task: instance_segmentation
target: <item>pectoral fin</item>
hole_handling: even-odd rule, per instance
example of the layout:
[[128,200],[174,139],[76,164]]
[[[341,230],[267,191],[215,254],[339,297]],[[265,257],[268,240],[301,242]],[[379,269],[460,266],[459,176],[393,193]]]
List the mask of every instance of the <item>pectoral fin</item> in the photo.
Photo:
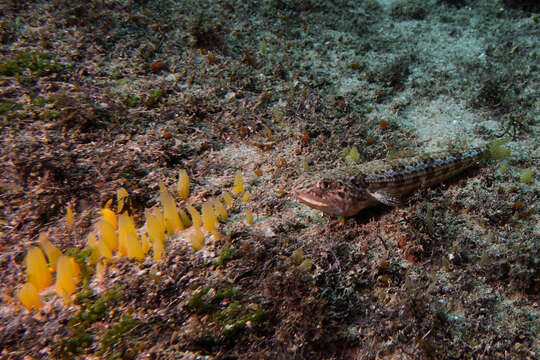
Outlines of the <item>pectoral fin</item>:
[[401,204],[402,203],[401,199],[401,195],[399,194],[388,192],[379,190],[375,192],[368,192],[369,194],[370,195],[378,201],[386,205],[391,206],[397,206]]

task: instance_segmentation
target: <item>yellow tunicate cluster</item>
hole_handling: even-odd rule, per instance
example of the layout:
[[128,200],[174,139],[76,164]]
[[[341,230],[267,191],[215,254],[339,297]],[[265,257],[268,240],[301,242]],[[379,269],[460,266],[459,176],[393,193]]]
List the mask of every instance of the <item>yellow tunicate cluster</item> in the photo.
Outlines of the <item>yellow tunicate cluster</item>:
[[[94,230],[87,235],[87,248],[91,251],[86,265],[95,265],[98,278],[104,278],[107,267],[107,262],[117,256],[124,256],[141,261],[145,259],[148,252],[152,250],[154,262],[163,258],[167,232],[171,236],[187,228],[191,228],[184,233],[194,251],[200,251],[205,243],[205,233],[214,235],[214,240],[221,235],[218,231],[219,221],[224,222],[229,220],[228,210],[235,204],[235,199],[229,192],[224,190],[219,198],[213,198],[202,204],[200,211],[193,205],[184,203],[187,212],[177,206],[176,201],[165,185],[161,182],[159,197],[160,205],[144,211],[145,222],[143,227],[137,228],[134,219],[126,210],[134,210],[128,205],[129,193],[122,187],[116,192],[117,212],[111,209],[112,199],[108,201],[100,212],[100,216],[94,226]],[[80,281],[80,269],[74,259],[63,254],[49,239],[47,233],[42,233],[38,239],[42,249],[33,246],[29,249],[25,260],[27,281],[17,292],[20,301],[28,310],[38,309],[43,305],[38,293],[53,284],[53,275],[56,274],[55,285],[56,291],[69,305]],[[180,170],[176,194],[185,202],[189,196],[189,178],[186,170]],[[232,192],[238,195],[236,201],[248,202],[250,195],[249,191],[244,191],[241,171],[237,171]],[[70,207],[66,208],[66,222],[70,228],[74,225],[74,217]],[[253,215],[250,209],[245,209],[245,223],[253,224]]]
[[19,299],[23,305],[27,310],[38,309],[43,305],[39,296],[39,292],[51,286],[53,282],[52,274],[56,271],[56,281],[55,285],[57,294],[63,297],[66,303],[71,303],[71,295],[75,292],[77,285],[80,281],[80,271],[79,267],[73,258],[63,255],[60,250],[49,241],[48,234],[44,233],[39,236],[39,241],[49,260],[48,264],[41,249],[37,247],[31,247],[28,251],[25,261],[27,278],[27,283],[22,286],[17,293]]

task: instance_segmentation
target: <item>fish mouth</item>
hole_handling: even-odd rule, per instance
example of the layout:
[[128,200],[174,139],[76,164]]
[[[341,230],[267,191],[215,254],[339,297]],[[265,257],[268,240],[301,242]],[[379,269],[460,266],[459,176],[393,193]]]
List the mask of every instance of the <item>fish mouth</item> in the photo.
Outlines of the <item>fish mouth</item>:
[[296,198],[303,203],[312,207],[320,208],[324,208],[328,206],[328,204],[324,202],[318,200],[304,192],[298,189],[296,189],[292,191],[295,198]]

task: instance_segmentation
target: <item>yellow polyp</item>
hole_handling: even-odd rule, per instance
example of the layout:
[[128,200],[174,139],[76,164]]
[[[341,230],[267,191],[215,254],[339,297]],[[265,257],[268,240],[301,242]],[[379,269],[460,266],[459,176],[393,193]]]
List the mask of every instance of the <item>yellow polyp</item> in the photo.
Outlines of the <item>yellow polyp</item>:
[[93,249],[92,250],[90,257],[90,264],[94,264],[98,261],[101,256],[99,251],[97,248],[97,243],[98,241],[96,235],[92,232],[88,234],[87,239],[87,248]]
[[118,189],[116,194],[117,196],[117,213],[121,213],[123,210],[125,205],[126,199],[129,195],[126,189],[125,188],[122,188]]
[[201,215],[197,210],[196,208],[189,204],[187,204],[186,207],[191,217],[192,222],[195,227],[200,227],[202,226],[202,222]]
[[77,284],[81,281],[81,271],[79,266],[73,257],[70,257],[71,266],[72,266],[73,279],[76,285]]
[[109,222],[116,230],[117,226],[117,218],[116,213],[108,208],[105,208],[101,209],[100,213],[105,221]]
[[113,199],[110,199],[105,203],[104,208],[110,209],[111,205],[112,205]]
[[39,237],[39,242],[41,247],[45,253],[47,257],[49,265],[51,269],[55,269],[56,268],[56,264],[58,257],[62,255],[61,251],[54,245],[49,241],[48,237],[48,233],[41,233]]
[[40,298],[38,294],[37,288],[31,283],[25,283],[22,288],[18,290],[18,298],[25,308],[29,311],[33,309],[40,309],[43,305]]
[[132,217],[126,213],[122,213],[118,218],[118,256],[124,256],[128,254],[128,235],[132,234],[138,239],[135,228],[135,225]]
[[57,265],[57,269],[56,290],[59,295],[65,298],[65,294],[70,295],[74,293],[76,289],[76,284],[75,280],[76,274],[73,264],[70,257],[63,255],[58,260]]
[[168,191],[163,183],[160,183],[160,194],[159,198],[163,208],[165,225],[168,233],[172,235],[179,231],[185,229],[182,222],[177,211],[176,204],[173,198]]
[[177,193],[179,197],[183,200],[187,199],[189,195],[189,177],[187,172],[184,168],[183,170],[180,170],[179,175],[177,186]]
[[136,234],[134,233],[128,233],[126,238],[127,240],[127,255],[129,258],[133,258],[138,260],[140,261],[144,259],[144,254],[142,250],[140,242]]
[[192,223],[189,217],[185,211],[183,209],[179,208],[178,211],[180,217],[183,224],[185,228],[189,227],[193,224]]
[[532,169],[524,169],[520,176],[520,181],[521,183],[530,184],[533,182],[533,173]]
[[253,223],[253,215],[251,210],[249,209],[248,208],[245,212],[245,220],[248,225],[252,225]]
[[66,292],[60,285],[58,282],[55,285],[56,293],[63,298],[63,300],[66,305],[70,305],[72,302],[71,295]]
[[145,233],[144,232],[141,236],[141,249],[144,255],[146,255],[148,252],[150,248],[150,245],[147,234]]
[[106,265],[104,262],[100,261],[96,263],[96,277],[98,280],[102,280],[105,278],[106,270]]
[[157,208],[151,209],[153,210],[147,209],[145,210],[145,214],[146,222],[145,226],[147,234],[148,234],[150,241],[154,243],[158,241],[162,243],[165,241],[165,225],[164,225],[160,210]]
[[223,221],[227,221],[228,219],[228,215],[225,207],[221,201],[217,199],[213,202],[214,207],[214,211],[218,218]]
[[74,215],[72,211],[70,206],[68,205],[66,209],[66,213],[65,217],[67,226],[71,229],[73,226],[75,220]]
[[163,242],[159,240],[153,242],[153,257],[154,261],[158,261],[161,260],[163,254],[164,248]]
[[248,201],[250,196],[250,192],[248,191],[247,191],[243,194],[242,198],[242,202],[246,202]]
[[96,247],[98,252],[100,256],[105,258],[108,259],[112,259],[112,252],[111,250],[103,239],[100,239],[100,240],[96,242]]
[[203,229],[207,232],[211,232],[215,229],[217,221],[217,219],[214,212],[211,204],[207,202],[202,205],[201,212],[203,225]]
[[36,287],[37,291],[40,291],[46,288],[52,284],[52,277],[46,261],[42,251],[37,247],[31,247],[28,251],[25,261],[26,267],[27,281],[31,283]]
[[235,176],[233,188],[232,190],[233,194],[237,194],[245,192],[244,191],[244,189],[242,179],[242,174],[240,170],[238,170]]
[[97,243],[97,238],[95,233],[91,232],[87,235],[87,242],[88,246],[92,247],[96,247]]
[[116,233],[115,228],[109,222],[102,218],[97,225],[98,232],[100,237],[106,244],[111,251],[115,251],[118,247],[118,237]]
[[189,239],[192,247],[194,251],[198,251],[201,250],[204,244],[204,234],[198,229],[196,229],[190,234]]
[[231,207],[233,204],[234,199],[228,191],[223,191],[222,195],[221,196],[224,201],[226,206],[229,207]]

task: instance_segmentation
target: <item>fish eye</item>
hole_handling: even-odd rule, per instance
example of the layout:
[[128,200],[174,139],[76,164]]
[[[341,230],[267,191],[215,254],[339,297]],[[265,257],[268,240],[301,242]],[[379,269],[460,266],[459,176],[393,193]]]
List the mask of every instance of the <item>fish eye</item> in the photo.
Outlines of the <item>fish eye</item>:
[[327,179],[324,179],[319,182],[319,187],[323,189],[325,189],[329,188],[330,183],[329,182]]

